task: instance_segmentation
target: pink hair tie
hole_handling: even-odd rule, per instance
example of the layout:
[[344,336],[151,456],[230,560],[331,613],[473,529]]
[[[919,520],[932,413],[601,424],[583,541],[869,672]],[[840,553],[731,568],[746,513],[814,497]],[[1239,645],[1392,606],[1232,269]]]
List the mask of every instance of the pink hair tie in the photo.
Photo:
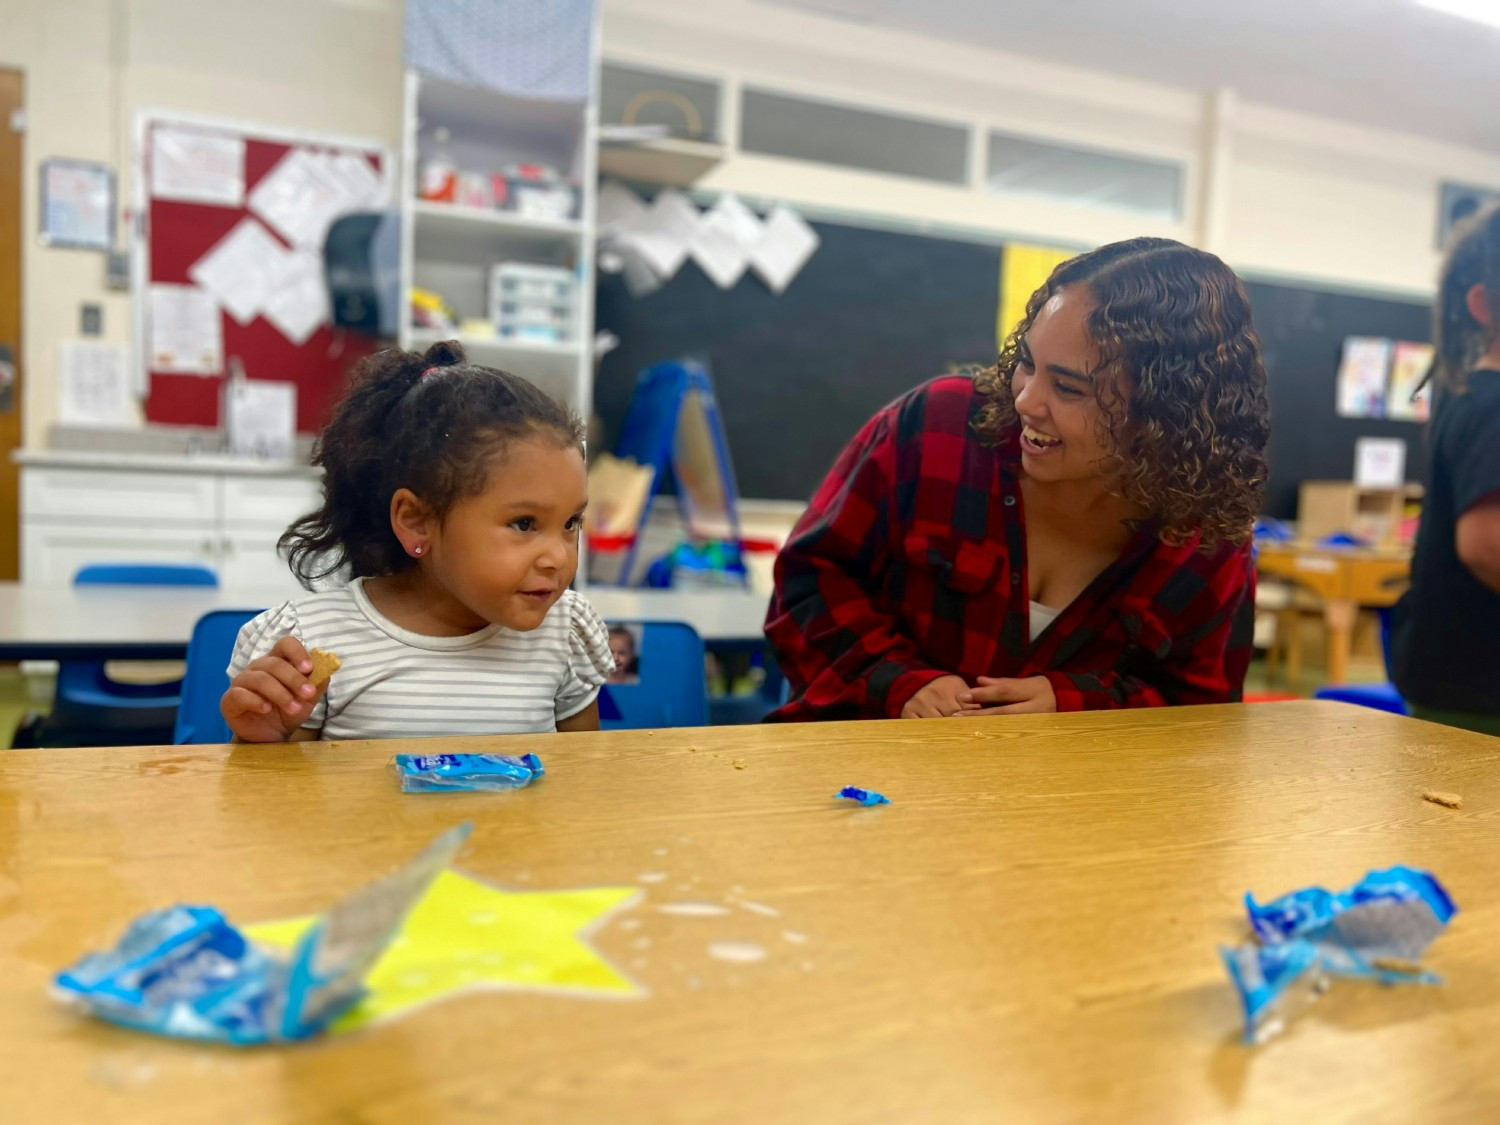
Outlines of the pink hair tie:
[[419,381],[426,378],[441,369],[441,365],[435,365],[426,369],[425,369],[419,377]]

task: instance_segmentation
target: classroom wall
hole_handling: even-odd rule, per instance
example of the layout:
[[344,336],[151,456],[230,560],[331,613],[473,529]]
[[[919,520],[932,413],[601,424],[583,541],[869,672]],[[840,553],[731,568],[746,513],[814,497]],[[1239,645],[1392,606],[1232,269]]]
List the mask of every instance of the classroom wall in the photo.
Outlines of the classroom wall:
[[[279,128],[337,133],[376,140],[399,152],[402,105],[401,5],[380,0],[256,0],[248,5],[215,0],[0,0],[0,66],[18,67],[25,73],[27,114],[25,145],[28,184],[37,184],[39,162],[53,156],[102,161],[116,166],[122,200],[129,201],[133,119],[139,109],[165,109]],[[32,234],[22,240],[26,446],[42,447],[55,414],[57,342],[77,336],[80,303],[103,305],[106,340],[123,343],[129,340],[129,294],[105,289],[103,256],[92,252],[42,248]],[[30,191],[23,220],[28,233],[37,230],[37,192]]]
[[[1193,91],[826,19],[749,0],[602,0],[605,56],[692,73],[705,72],[858,103],[967,121],[978,137],[990,126],[1185,162],[1189,209],[1182,222],[1160,222],[761,156],[732,154],[703,186],[792,201],[827,217],[883,216],[915,229],[947,228],[1081,246],[1138,234],[1162,234],[1209,246],[1254,276],[1423,297],[1432,292],[1438,181],[1445,178],[1500,186],[1500,157]],[[29,181],[47,155],[104,160],[122,170],[122,194],[128,199],[131,125],[137,108],[164,108],[263,125],[361,135],[398,148],[401,123],[401,5],[398,0],[265,0],[240,6],[223,0],[0,0],[0,64],[23,68],[27,79]],[[43,248],[27,237],[25,263],[26,443],[41,446],[54,415],[56,343],[76,334],[81,302],[103,304],[107,339],[127,340],[129,295],[105,291],[101,255]],[[36,230],[35,192],[27,199],[26,227]]]
[[1434,244],[1441,179],[1500,186],[1500,156],[1240,101],[1230,93],[1215,106],[1215,92],[1198,92],[826,19],[752,0],[603,0],[605,57],[692,72],[706,72],[874,105],[1040,135],[1081,144],[1182,160],[1188,168],[1188,211],[1182,223],[1155,223],[1109,214],[733,153],[709,178],[704,187],[795,199],[835,214],[873,210],[911,220],[1078,245],[1148,233],[1179,237],[1222,253],[1236,268],[1262,277],[1429,297],[1439,258]]

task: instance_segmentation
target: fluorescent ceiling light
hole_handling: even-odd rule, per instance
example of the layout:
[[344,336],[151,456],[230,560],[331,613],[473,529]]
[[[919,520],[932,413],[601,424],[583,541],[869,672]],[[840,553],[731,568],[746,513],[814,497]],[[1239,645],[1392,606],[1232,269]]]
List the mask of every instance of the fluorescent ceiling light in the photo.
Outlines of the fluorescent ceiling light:
[[1416,0],[1420,5],[1441,12],[1500,28],[1500,0]]

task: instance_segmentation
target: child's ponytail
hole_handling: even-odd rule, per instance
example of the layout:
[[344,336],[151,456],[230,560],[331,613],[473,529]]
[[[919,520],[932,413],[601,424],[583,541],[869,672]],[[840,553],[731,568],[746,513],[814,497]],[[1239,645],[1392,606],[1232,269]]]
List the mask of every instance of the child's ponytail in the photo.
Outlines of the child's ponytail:
[[324,504],[292,524],[278,542],[296,576],[307,587],[348,567],[351,577],[390,575],[413,566],[389,523],[391,498],[398,488],[410,488],[441,517],[458,498],[483,490],[492,458],[512,439],[531,433],[549,433],[562,444],[582,445],[582,424],[567,410],[527,381],[502,371],[469,365],[458,342],[439,342],[422,354],[391,349],[367,358],[355,367],[346,393],[315,445],[313,463],[324,468]]

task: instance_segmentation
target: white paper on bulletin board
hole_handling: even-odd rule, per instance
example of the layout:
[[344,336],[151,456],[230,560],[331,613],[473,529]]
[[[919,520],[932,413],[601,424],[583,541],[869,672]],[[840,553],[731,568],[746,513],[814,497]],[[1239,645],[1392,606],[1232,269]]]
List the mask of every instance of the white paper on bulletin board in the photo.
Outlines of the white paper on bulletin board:
[[245,142],[242,137],[178,127],[159,127],[152,134],[150,187],[152,196],[161,199],[238,207],[243,204],[245,188]]
[[150,366],[152,370],[170,373],[212,376],[222,373],[224,365],[221,316],[218,306],[211,295],[195,286],[158,283],[151,286],[149,310]]

